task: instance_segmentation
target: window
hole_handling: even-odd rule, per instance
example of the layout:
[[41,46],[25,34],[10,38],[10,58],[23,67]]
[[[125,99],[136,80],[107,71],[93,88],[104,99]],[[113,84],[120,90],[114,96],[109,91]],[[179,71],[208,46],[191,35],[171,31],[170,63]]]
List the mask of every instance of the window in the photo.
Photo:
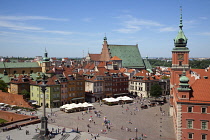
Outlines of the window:
[[202,134],[201,136],[201,140],[207,140],[207,134]]
[[182,98],[186,98],[186,95],[182,95]]
[[201,113],[206,113],[207,108],[206,107],[202,107],[201,109]]
[[206,121],[201,121],[201,129],[203,130],[207,130],[207,126],[208,122]]
[[188,112],[193,112],[193,109],[192,111],[193,107],[188,107]]
[[193,120],[187,120],[187,127],[188,129],[192,129],[193,127]]
[[188,133],[188,139],[193,139],[193,133]]
[[182,66],[182,61],[179,61],[179,66]]

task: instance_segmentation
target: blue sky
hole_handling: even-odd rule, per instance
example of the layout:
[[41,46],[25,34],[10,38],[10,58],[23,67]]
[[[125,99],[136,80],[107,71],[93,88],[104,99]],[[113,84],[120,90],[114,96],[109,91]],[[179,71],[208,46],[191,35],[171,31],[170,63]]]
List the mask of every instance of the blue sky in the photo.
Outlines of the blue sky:
[[130,45],[138,44],[142,57],[171,57],[171,51],[174,46],[173,41],[179,31],[180,5],[183,7],[183,29],[185,34],[188,39],[188,46],[190,50],[190,57],[210,57],[210,0],[204,0],[201,1],[197,0],[0,0],[0,56],[12,56],[31,57],[43,55],[46,47],[50,57],[82,57],[87,55],[89,49],[89,53],[101,53],[103,38],[106,34],[109,44]]

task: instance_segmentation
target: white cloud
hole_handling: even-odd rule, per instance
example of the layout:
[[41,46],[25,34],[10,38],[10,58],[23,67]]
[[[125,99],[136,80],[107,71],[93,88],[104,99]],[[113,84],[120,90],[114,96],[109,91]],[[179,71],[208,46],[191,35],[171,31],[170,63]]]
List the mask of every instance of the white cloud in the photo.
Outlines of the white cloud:
[[139,31],[141,29],[137,30],[130,28],[131,29],[127,28],[123,28],[119,29],[113,30],[121,33],[133,33]]
[[42,30],[42,28],[37,27],[33,26],[29,26],[22,23],[16,23],[5,21],[0,21],[0,27],[7,28],[14,30]]
[[89,22],[90,22],[94,19],[92,18],[85,18],[83,19],[82,20],[82,21]]
[[33,26],[29,26],[21,23],[15,23],[3,21],[0,21],[0,27],[12,29],[10,30],[18,30],[25,31],[40,32],[44,32],[48,33],[61,34],[66,35],[73,34],[73,32],[64,31],[54,30],[46,30],[42,28]]
[[205,17],[199,17],[200,19],[207,20],[209,18]]
[[48,30],[44,30],[40,32],[54,33],[55,34],[61,34],[66,35],[75,34],[72,32],[63,31],[59,31],[53,30],[55,31],[51,30],[52,31]]
[[27,20],[47,20],[62,21],[68,21],[68,19],[56,18],[47,17],[43,16],[0,16],[0,20],[16,20],[20,21]]
[[176,27],[177,28],[173,27],[163,27],[165,28],[160,28],[159,31],[162,32],[168,32],[177,31],[179,29]]
[[140,19],[136,18],[131,15],[126,15],[122,16],[114,17],[121,20],[122,20],[122,24],[120,24],[124,27],[119,29],[113,30],[116,31],[123,33],[133,33],[138,31],[144,28],[152,27],[156,27],[163,26],[163,25],[157,22],[150,20]]

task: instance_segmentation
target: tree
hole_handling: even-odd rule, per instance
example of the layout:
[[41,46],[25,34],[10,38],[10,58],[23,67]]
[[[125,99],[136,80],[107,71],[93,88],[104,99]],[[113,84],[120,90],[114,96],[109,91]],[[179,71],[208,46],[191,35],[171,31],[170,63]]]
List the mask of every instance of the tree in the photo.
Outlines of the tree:
[[25,98],[30,98],[30,92],[29,92],[25,89],[23,89],[20,94],[23,95],[24,95]]
[[7,84],[2,80],[0,80],[0,90],[4,91],[2,92],[7,92]]
[[160,85],[156,84],[155,84],[151,86],[150,96],[157,98],[158,97],[162,95],[162,89]]
[[161,77],[161,79],[170,79],[170,77],[164,75],[164,76]]

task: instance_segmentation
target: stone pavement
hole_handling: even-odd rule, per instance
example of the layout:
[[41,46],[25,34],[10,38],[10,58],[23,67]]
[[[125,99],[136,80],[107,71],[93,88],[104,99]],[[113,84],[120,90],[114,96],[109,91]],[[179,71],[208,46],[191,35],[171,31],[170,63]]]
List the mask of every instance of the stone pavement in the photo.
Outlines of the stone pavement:
[[[141,110],[140,107],[139,100],[138,103],[127,104],[122,107],[121,105],[110,106],[104,105],[100,106],[98,103],[94,103],[95,108],[92,112],[82,114],[82,112],[66,113],[61,111],[57,111],[55,116],[51,116],[49,119],[55,120],[55,122],[49,122],[49,123],[58,125],[63,127],[76,129],[77,127],[80,131],[92,133],[93,135],[100,134],[98,135],[120,140],[128,140],[131,138],[140,137],[144,134],[147,135],[147,140],[175,140],[172,117],[168,116],[169,109],[169,105],[168,103],[162,106],[157,106],[146,109]],[[110,129],[107,129],[102,125],[104,121],[104,116],[111,122]],[[101,111],[101,117],[96,117],[93,111]],[[102,134],[100,130],[106,130],[106,134]],[[92,122],[88,122],[91,117],[93,120]],[[161,108],[164,113],[159,112]],[[135,132],[135,128],[137,128],[138,132]],[[130,130],[131,131],[126,131],[126,128]],[[144,101],[145,105],[148,101]],[[87,125],[91,126],[88,129]],[[130,109],[126,111],[127,107]]]
[[[66,140],[85,140],[96,139],[90,135],[96,136],[97,133],[100,136],[95,138],[98,140],[129,140],[130,138],[141,137],[142,133],[146,135],[148,140],[175,140],[175,137],[173,127],[172,117],[168,116],[169,108],[168,104],[161,106],[157,106],[146,109],[141,110],[139,102],[132,104],[127,104],[122,107],[121,105],[110,106],[104,105],[100,106],[98,103],[94,103],[95,110],[82,114],[82,112],[68,113],[63,112],[58,109],[52,109],[52,116],[51,113],[51,109],[46,108],[46,111],[49,116],[49,123],[48,127],[51,132],[52,128],[56,129],[60,128],[61,129],[66,128],[67,134],[71,134]],[[35,132],[36,124],[23,127],[22,130],[13,130],[6,132],[0,132],[0,140],[6,139],[6,136],[10,135],[10,138],[14,140],[27,140],[32,139],[34,135],[39,134]],[[105,116],[110,122],[110,129],[106,129],[104,125],[103,127],[104,118]],[[101,117],[96,117],[93,111],[101,111]],[[77,128],[82,133],[70,133],[72,129],[76,130]],[[59,134],[52,139],[56,140],[60,140],[62,136]],[[29,129],[30,135],[26,135],[25,131]],[[36,113],[41,118],[41,110]],[[102,134],[100,130],[106,130],[106,134]],[[93,120],[91,123],[89,120],[91,117]],[[159,112],[161,108],[164,113]],[[91,126],[88,129],[87,125]],[[136,133],[135,128],[137,128],[137,132]],[[38,126],[40,129],[40,124]],[[129,129],[131,131],[126,131]]]
[[[35,129],[37,128],[37,125],[39,129],[41,125],[40,123],[38,124],[37,124],[26,126],[21,128],[21,130],[15,129],[8,131],[4,132],[0,132],[0,140],[7,140],[6,137],[10,136],[10,140],[32,140],[34,136],[38,134],[39,132],[38,130],[36,133]],[[64,135],[67,134],[67,135],[69,137],[62,139],[62,135],[60,133],[56,135],[54,136],[56,137],[51,139],[53,140],[80,140],[93,139],[89,133],[83,132],[79,133],[71,132],[71,129],[66,128],[66,133],[64,133]],[[62,128],[55,125],[49,124],[48,127],[49,130],[52,130],[52,128],[56,129],[60,128],[61,130]],[[96,140],[115,140],[113,139],[101,136],[96,138],[98,139]],[[29,132],[29,135],[26,135],[26,130],[30,131]],[[55,131],[54,132],[55,134]]]

